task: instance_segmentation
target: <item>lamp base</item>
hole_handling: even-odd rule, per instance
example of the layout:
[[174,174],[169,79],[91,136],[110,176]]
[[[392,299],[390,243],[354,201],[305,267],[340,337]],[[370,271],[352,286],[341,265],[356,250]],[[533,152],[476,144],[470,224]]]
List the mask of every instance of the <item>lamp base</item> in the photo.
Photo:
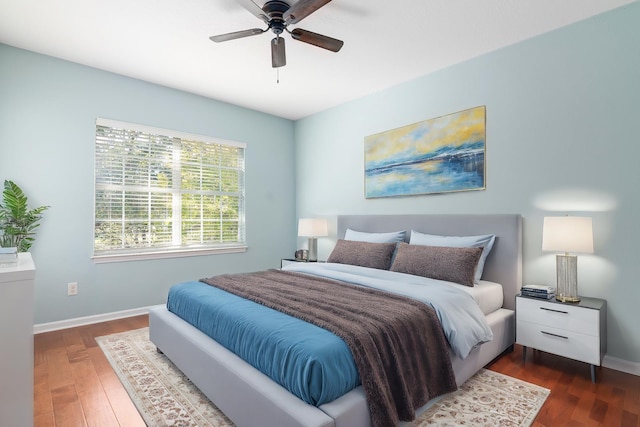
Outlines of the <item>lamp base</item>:
[[311,236],[308,240],[308,259],[307,257],[308,262],[317,262],[317,238]]
[[561,302],[574,303],[580,301],[577,288],[577,256],[565,254],[565,255],[556,255],[557,273],[557,283],[556,300]]
[[578,297],[573,297],[563,296],[557,295],[556,298],[557,301],[565,303],[575,303],[580,302],[580,298]]

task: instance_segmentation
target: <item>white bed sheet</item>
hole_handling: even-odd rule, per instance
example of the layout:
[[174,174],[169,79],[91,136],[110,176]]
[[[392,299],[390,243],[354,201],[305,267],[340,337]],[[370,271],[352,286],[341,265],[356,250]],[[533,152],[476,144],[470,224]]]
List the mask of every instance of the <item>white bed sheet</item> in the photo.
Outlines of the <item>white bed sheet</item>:
[[499,309],[503,306],[503,288],[501,284],[489,281],[481,280],[479,283],[472,287],[462,285],[453,283],[449,284],[460,289],[471,295],[478,304],[484,315],[491,313]]
[[293,263],[283,267],[283,270],[313,275],[368,287],[405,296],[432,306],[435,310],[447,339],[454,352],[463,359],[468,355],[470,350],[479,344],[492,340],[492,333],[483,313],[472,296],[460,289],[455,289],[450,282],[385,270],[374,269],[359,266],[335,263]]

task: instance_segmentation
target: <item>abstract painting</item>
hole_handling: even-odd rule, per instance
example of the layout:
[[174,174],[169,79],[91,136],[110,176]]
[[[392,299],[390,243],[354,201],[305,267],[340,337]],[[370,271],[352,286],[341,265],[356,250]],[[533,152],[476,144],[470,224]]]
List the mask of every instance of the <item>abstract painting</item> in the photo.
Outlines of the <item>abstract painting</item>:
[[473,108],[365,137],[364,143],[365,155],[365,198],[373,198],[475,190],[485,189],[485,137],[486,110],[485,105]]

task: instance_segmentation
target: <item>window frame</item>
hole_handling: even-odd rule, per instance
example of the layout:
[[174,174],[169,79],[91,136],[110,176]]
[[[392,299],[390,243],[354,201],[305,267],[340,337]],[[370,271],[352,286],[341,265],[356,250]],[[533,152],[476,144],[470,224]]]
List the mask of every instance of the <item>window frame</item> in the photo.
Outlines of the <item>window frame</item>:
[[[140,260],[185,257],[217,254],[247,252],[246,238],[246,197],[245,166],[247,144],[206,136],[115,120],[102,118],[96,118],[94,131],[93,158],[94,163],[93,198],[93,205],[92,260],[96,263],[103,263]],[[239,169],[242,174],[240,180],[240,199],[241,208],[238,214],[238,225],[242,230],[241,234],[244,241],[215,244],[207,244],[175,246],[142,249],[130,248],[118,253],[118,249],[104,253],[96,253],[96,235],[98,182],[97,154],[98,142],[98,126],[120,129],[127,131],[148,133],[149,134],[189,141],[227,146],[242,149],[242,164]],[[176,213],[174,205],[172,221],[178,217],[179,221],[172,228],[182,227],[181,211]],[[172,186],[171,191],[177,191],[181,194],[189,194],[182,189]],[[184,164],[180,163],[177,168],[178,172]]]

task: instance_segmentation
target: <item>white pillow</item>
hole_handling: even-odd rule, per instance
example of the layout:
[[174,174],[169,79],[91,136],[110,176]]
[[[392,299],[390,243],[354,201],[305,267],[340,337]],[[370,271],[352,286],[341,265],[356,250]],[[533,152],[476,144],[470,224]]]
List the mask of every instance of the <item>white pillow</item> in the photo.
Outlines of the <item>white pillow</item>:
[[444,236],[425,234],[411,229],[410,244],[447,247],[482,247],[484,248],[477,267],[474,282],[476,285],[481,279],[486,259],[490,252],[495,241],[495,235],[459,236]]
[[346,229],[344,240],[358,241],[376,243],[389,243],[404,242],[406,231],[401,231],[382,233],[363,232],[357,231],[350,229]]

